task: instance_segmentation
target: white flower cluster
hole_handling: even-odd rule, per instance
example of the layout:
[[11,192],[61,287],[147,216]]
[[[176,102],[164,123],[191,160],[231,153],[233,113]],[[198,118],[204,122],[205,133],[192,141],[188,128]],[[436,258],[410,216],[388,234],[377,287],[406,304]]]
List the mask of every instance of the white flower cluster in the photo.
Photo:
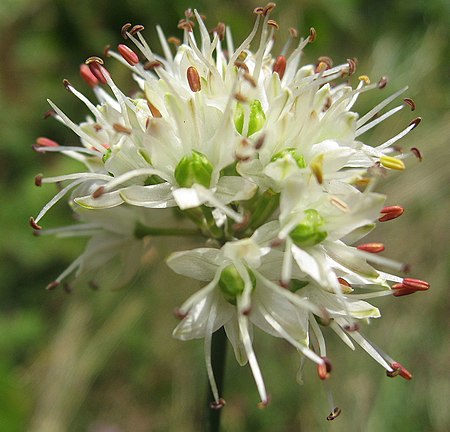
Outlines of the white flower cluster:
[[[99,100],[96,105],[65,80],[66,89],[83,102],[92,114],[83,123],[75,124],[51,101],[51,115],[78,134],[82,147],[62,146],[46,138],[38,138],[34,149],[40,152],[58,151],[83,163],[86,171],[50,178],[37,176],[36,184],[57,182],[66,185],[30,223],[40,232],[39,222],[49,208],[71,191],[70,203],[85,223],[46,232],[65,236],[78,235],[91,236],[85,252],[48,287],[53,288],[75,272],[76,278],[94,281],[101,269],[117,270],[117,285],[126,284],[138,269],[140,260],[149,250],[148,238],[155,235],[194,234],[209,240],[210,247],[172,253],[167,264],[179,274],[203,281],[206,285],[187,300],[178,310],[181,321],[173,333],[179,339],[205,338],[206,365],[216,408],[223,404],[214,377],[210,351],[212,334],[223,326],[240,365],[250,364],[263,406],[269,399],[252,345],[254,326],[293,345],[301,354],[316,363],[320,379],[327,378],[331,370],[321,326],[329,326],[352,350],[357,342],[392,376],[412,377],[408,371],[360,335],[360,323],[380,316],[379,310],[364,300],[385,295],[401,296],[430,288],[427,282],[378,271],[373,265],[385,266],[395,273],[405,271],[404,266],[375,254],[383,250],[382,243],[359,243],[375,226],[377,221],[388,221],[403,214],[401,206],[384,206],[386,197],[372,191],[379,172],[404,169],[407,155],[394,144],[419,124],[419,117],[389,140],[374,147],[360,141],[359,136],[408,105],[415,108],[411,99],[383,113],[384,109],[407,89],[395,92],[362,116],[351,110],[359,96],[368,90],[386,87],[386,78],[372,85],[367,76],[360,76],[354,89],[345,79],[356,71],[354,58],[334,67],[330,58],[321,56],[315,65],[300,66],[302,50],[317,37],[314,29],[296,43],[297,33],[291,28],[289,41],[275,59],[271,53],[278,24],[270,18],[274,3],[255,9],[256,23],[248,36],[236,49],[229,29],[220,23],[210,34],[198,12],[189,10],[179,26],[184,32],[183,41],[165,37],[158,26],[163,55],[154,54],[142,35],[143,26],[127,24],[121,29],[124,38],[134,43],[140,55],[124,44],[108,54],[130,68],[141,90],[132,98],[122,94],[99,57],[90,57],[79,71]],[[148,209],[159,209],[177,207],[193,228],[153,228]],[[410,154],[421,157],[420,152],[414,148]]]

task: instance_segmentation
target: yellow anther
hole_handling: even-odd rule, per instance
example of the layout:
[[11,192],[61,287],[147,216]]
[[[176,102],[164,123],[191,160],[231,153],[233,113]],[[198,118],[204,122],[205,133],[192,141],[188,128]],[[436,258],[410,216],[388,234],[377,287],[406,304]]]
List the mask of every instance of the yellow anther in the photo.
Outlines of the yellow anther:
[[357,78],[361,81],[364,81],[366,85],[369,85],[370,83],[370,78],[366,75],[362,75]]
[[310,164],[310,168],[318,183],[321,184],[323,183],[323,164],[324,156],[325,155],[321,154],[314,158],[314,159]]
[[380,157],[380,161],[381,165],[387,168],[401,171],[405,169],[405,165],[404,164],[401,160],[394,157],[384,155]]

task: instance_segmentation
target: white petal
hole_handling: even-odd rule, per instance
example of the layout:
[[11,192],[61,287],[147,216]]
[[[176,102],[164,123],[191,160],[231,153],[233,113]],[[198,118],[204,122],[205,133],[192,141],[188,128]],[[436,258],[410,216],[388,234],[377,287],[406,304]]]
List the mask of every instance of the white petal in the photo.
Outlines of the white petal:
[[127,204],[150,208],[163,208],[175,206],[175,202],[172,196],[171,184],[167,183],[145,186],[133,185],[120,190],[120,196]]
[[218,199],[224,203],[227,204],[233,201],[237,201],[246,200],[250,199],[255,193],[257,189],[257,185],[254,183],[241,177],[233,176],[224,176],[219,179],[215,195],[217,199]]
[[173,253],[168,257],[166,262],[171,269],[177,273],[186,276],[199,280],[206,281],[211,281],[214,277],[219,267],[216,262],[219,251],[220,250],[208,248],[201,248],[193,250]]
[[75,198],[74,201],[79,205],[85,208],[92,209],[102,209],[111,208],[120,205],[124,202],[120,196],[119,191],[114,191],[112,192],[107,192],[96,198],[91,195]]

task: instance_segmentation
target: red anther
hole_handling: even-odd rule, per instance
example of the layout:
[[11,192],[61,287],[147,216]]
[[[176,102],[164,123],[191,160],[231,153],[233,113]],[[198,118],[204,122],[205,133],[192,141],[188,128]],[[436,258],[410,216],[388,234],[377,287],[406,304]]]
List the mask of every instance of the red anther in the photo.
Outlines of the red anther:
[[41,230],[42,228],[42,226],[38,225],[32,216],[31,218],[30,216],[29,222],[30,226],[36,230]]
[[118,123],[114,123],[113,125],[113,129],[117,132],[126,134],[130,135],[132,132],[133,131],[129,128],[125,127],[125,126]]
[[412,147],[410,150],[419,161],[422,162],[423,158],[422,152],[416,147]]
[[104,186],[100,186],[93,192],[92,196],[94,199],[98,198],[102,196],[105,190],[105,188]]
[[393,372],[387,372],[388,377],[394,377],[398,375],[407,380],[411,380],[412,378],[412,373],[407,370],[404,366],[397,362],[394,362],[389,365],[393,368]]
[[151,113],[152,113],[153,117],[157,118],[161,118],[162,116],[161,112],[149,101],[147,101],[147,104],[149,108]]
[[367,244],[362,244],[357,246],[357,249],[363,251],[365,251],[371,253],[378,253],[384,251],[385,249],[384,245],[381,243],[365,243]]
[[414,125],[413,129],[419,125],[421,123],[422,119],[421,117],[418,117],[414,119],[409,123],[408,127],[409,126],[410,126]]
[[354,332],[359,330],[360,329],[360,325],[359,324],[355,322],[355,323],[345,325],[343,328],[348,332]]
[[351,284],[347,281],[344,279],[340,277],[337,278],[340,284],[351,288]]
[[382,216],[378,219],[378,221],[383,222],[391,220],[397,218],[403,214],[404,212],[404,208],[400,206],[386,206],[379,212],[384,215]]
[[37,186],[41,186],[42,184],[43,175],[41,174],[39,174],[35,176],[35,185]]
[[278,73],[280,79],[282,79],[284,75],[286,68],[286,57],[282,55],[281,55],[279,56],[278,56],[275,62],[273,67],[273,71],[274,73]]
[[331,421],[337,418],[341,413],[341,409],[339,407],[335,407],[331,413],[327,416],[327,420],[330,421]]
[[159,61],[156,60],[152,61],[147,61],[143,66],[145,70],[150,70],[154,69],[158,67],[162,67],[164,65]]
[[[393,296],[398,297],[414,294],[417,291],[407,288],[396,287],[396,285],[395,284],[392,288],[394,289]],[[397,284],[400,285],[402,284]]]
[[58,281],[54,281],[50,283],[49,283],[46,288],[46,290],[53,290],[59,286],[60,284],[60,282]]
[[137,54],[130,48],[127,45],[121,44],[118,45],[118,50],[119,52],[122,56],[131,66],[136,66],[139,62],[139,58]]
[[412,278],[404,278],[402,282],[403,287],[416,290],[417,291],[425,291],[429,289],[430,288],[430,284],[426,281]]
[[222,398],[221,398],[217,401],[218,402],[214,401],[210,403],[210,408],[214,410],[218,410],[222,408],[226,405],[226,401]]
[[59,147],[59,144],[56,142],[48,138],[44,137],[38,137],[36,140],[36,145],[42,147]]
[[85,82],[91,87],[96,87],[99,83],[98,79],[96,77],[91,71],[90,67],[86,64],[82,64],[81,66],[80,64],[80,75]]
[[186,312],[182,312],[181,309],[177,308],[175,308],[173,312],[175,317],[181,320],[183,320],[189,314]]
[[187,80],[190,88],[192,92],[197,92],[201,90],[201,82],[199,74],[197,70],[194,66],[189,66],[186,73],[187,75]]
[[317,370],[319,377],[321,380],[325,380],[329,378],[331,370],[332,370],[332,365],[330,361],[327,357],[321,357],[324,363],[322,363],[317,365]]
[[110,76],[107,70],[100,63],[94,62],[90,62],[88,66],[90,70],[95,77],[98,81],[99,83],[103,84],[107,84],[107,81],[106,76]]

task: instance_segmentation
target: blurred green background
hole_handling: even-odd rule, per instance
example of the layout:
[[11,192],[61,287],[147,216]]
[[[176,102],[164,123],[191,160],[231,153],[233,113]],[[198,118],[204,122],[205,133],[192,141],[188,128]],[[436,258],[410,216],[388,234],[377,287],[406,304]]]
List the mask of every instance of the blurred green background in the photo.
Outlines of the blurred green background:
[[[152,46],[159,47],[154,27],[160,23],[168,36],[180,34],[175,25],[186,7],[195,7],[207,16],[209,28],[222,21],[232,26],[235,41],[241,41],[252,26],[254,1],[210,1],[98,0],[3,0],[0,4],[0,189],[3,203],[0,214],[0,430],[41,432],[200,431],[206,385],[202,341],[182,342],[170,338],[176,321],[171,312],[199,286],[170,273],[163,261],[168,251],[193,245],[155,240],[153,263],[130,288],[115,292],[84,289],[68,294],[62,291],[46,292],[43,288],[82,251],[83,241],[34,238],[27,222],[55,192],[52,186],[35,189],[32,177],[40,172],[50,175],[75,171],[78,165],[59,156],[35,154],[30,148],[37,136],[46,136],[69,145],[76,143],[76,136],[53,120],[43,120],[49,97],[77,121],[83,120],[87,110],[61,86],[63,77],[88,93],[78,74],[78,67],[89,55],[101,55],[104,45],[121,43],[119,29],[124,22],[141,23],[148,27],[144,33]],[[384,316],[364,330],[367,336],[415,373],[412,381],[386,379],[384,371],[361,350],[352,352],[330,334],[327,345],[335,368],[329,385],[343,414],[331,424],[324,419],[329,411],[326,388],[319,382],[313,365],[306,365],[304,386],[295,382],[299,357],[286,342],[256,333],[255,347],[273,402],[265,411],[256,409],[258,398],[249,367],[240,368],[229,351],[224,397],[228,402],[223,411],[223,431],[450,431],[449,316],[449,155],[449,54],[450,3],[445,0],[379,0],[308,0],[279,2],[273,16],[283,26],[278,35],[280,48],[291,25],[305,36],[312,25],[318,32],[318,40],[306,49],[304,62],[314,62],[319,55],[330,55],[337,63],[355,55],[360,62],[357,74],[367,74],[375,80],[385,74],[391,79],[387,90],[365,93],[357,108],[363,112],[394,90],[409,84],[408,94],[417,104],[416,114],[405,110],[363,137],[365,141],[376,145],[403,128],[417,113],[425,121],[404,140],[405,147],[419,147],[424,153],[423,164],[410,158],[407,171],[384,180],[378,188],[389,195],[388,203],[406,206],[405,215],[399,220],[380,225],[372,238],[386,243],[386,255],[412,264],[412,276],[431,281],[431,291],[401,298],[384,298],[376,302]],[[70,210],[62,203],[44,220],[46,228],[70,223]],[[107,64],[124,91],[135,88],[125,69],[111,61]]]

